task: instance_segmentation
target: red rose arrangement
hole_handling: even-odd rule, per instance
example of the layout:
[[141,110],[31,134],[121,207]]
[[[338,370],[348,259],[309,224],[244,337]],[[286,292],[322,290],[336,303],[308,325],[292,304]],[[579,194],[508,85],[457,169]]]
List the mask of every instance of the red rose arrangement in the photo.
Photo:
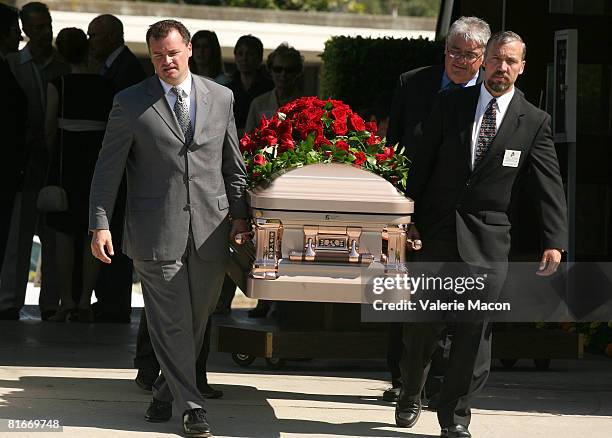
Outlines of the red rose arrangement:
[[385,139],[376,136],[377,128],[376,122],[366,122],[346,104],[337,100],[322,100],[316,97],[303,97],[288,103],[279,109],[271,119],[263,118],[257,128],[243,136],[240,141],[240,149],[245,160],[250,187],[271,180],[280,172],[305,165],[317,163],[344,163],[365,169],[379,175],[401,189],[405,189],[409,160],[397,150],[397,146],[387,146]]

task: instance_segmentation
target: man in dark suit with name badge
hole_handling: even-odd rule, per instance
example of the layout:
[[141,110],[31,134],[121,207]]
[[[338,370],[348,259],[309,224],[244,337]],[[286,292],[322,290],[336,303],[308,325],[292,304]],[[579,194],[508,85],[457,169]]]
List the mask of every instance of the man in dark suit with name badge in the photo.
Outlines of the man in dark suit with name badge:
[[[390,144],[399,143],[404,149],[404,154],[413,160],[416,150],[417,140],[421,133],[422,124],[430,115],[434,101],[439,92],[481,84],[484,78],[484,72],[481,67],[486,44],[490,36],[490,28],[486,22],[476,17],[460,17],[450,26],[446,41],[444,64],[418,68],[401,74],[393,97],[387,134],[387,139]],[[424,389],[424,397],[421,401],[431,409],[435,409],[452,339],[452,329],[450,334],[441,337],[440,344],[434,353]],[[398,323],[390,323],[388,338],[387,362],[391,377],[392,386],[383,393],[383,400],[388,401],[397,401],[401,387],[400,363],[403,351],[402,334],[402,325]]]
[[204,399],[197,387],[195,364],[202,345],[208,318],[215,308],[224,278],[230,240],[238,233],[247,231],[246,171],[239,149],[233,113],[233,97],[230,90],[212,81],[189,73],[188,60],[192,53],[189,31],[176,20],[164,20],[150,26],[146,39],[156,74],[116,95],[92,182],[90,201],[90,227],[92,231],[92,253],[103,262],[110,263],[113,249],[109,224],[117,191],[125,169],[127,176],[127,200],[123,246],[141,280],[151,342],[162,371],[153,387],[153,399],[146,412],[145,419],[151,422],[164,422],[171,418],[173,400],[183,413],[183,428],[187,436],[211,436],[204,409]]
[[[469,272],[488,272],[486,301],[495,302],[504,281],[510,244],[510,225],[508,214],[512,192],[518,176],[525,171],[541,211],[543,253],[538,275],[551,275],[556,270],[567,242],[567,215],[565,198],[551,131],[549,115],[530,104],[513,84],[524,69],[526,48],[520,36],[506,30],[493,36],[488,41],[485,56],[485,81],[481,85],[442,93],[437,100],[430,117],[423,127],[423,133],[409,177],[407,195],[414,199],[417,207],[415,218],[423,243],[423,252],[417,259],[424,261],[455,262]],[[395,416],[397,426],[412,427],[420,415],[420,398],[423,376],[440,334],[445,329],[446,321],[454,319],[454,335],[437,411],[443,438],[469,438],[470,410],[474,394],[483,387],[489,374],[491,329],[488,317],[462,320],[462,315],[450,312],[446,319],[428,323],[405,323],[403,338],[407,356],[413,358],[411,367],[402,367],[403,385]]]

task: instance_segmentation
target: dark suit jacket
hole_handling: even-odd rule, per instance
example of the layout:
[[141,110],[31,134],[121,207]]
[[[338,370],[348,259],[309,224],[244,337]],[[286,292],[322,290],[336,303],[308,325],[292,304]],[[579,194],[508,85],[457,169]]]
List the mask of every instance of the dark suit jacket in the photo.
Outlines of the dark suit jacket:
[[[414,157],[416,147],[421,130],[421,125],[430,115],[434,101],[440,90],[444,69],[444,65],[433,65],[412,70],[401,74],[393,97],[387,134],[388,144],[394,144],[398,143],[405,148],[404,154],[411,158]],[[483,79],[482,69],[477,80],[477,84],[481,83]]]
[[101,76],[110,79],[113,84],[113,87],[116,93],[140,82],[146,78],[146,75],[140,63],[135,55],[130,50],[126,45],[111,65],[107,72]]
[[[510,246],[510,223],[507,215],[515,182],[520,173],[527,172],[528,181],[538,203],[541,214],[543,248],[565,249],[567,240],[567,215],[565,198],[550,126],[550,116],[527,102],[522,93],[516,90],[497,134],[488,152],[474,170],[470,169],[472,129],[481,86],[475,86],[439,94],[429,119],[423,126],[423,134],[409,175],[407,194],[415,200],[416,211],[415,220],[426,245],[428,239],[456,240],[460,256],[465,262],[486,267],[492,262],[506,262]],[[502,166],[505,150],[521,151],[518,167]]]

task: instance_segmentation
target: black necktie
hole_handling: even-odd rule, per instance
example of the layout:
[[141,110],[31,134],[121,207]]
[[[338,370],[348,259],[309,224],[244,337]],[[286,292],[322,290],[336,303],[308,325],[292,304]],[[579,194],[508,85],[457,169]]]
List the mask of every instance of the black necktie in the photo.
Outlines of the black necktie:
[[484,113],[478,135],[475,150],[474,168],[477,165],[486,154],[496,135],[496,112],[495,108],[496,98],[490,99],[490,101]]

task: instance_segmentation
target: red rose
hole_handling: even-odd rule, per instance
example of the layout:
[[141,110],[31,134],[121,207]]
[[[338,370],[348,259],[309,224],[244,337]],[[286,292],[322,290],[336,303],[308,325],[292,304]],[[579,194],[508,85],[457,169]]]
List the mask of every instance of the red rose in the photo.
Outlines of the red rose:
[[254,179],[258,178],[261,174],[258,172],[253,172],[252,175],[253,179]]
[[379,143],[382,140],[373,133],[371,133],[370,137],[366,139],[366,143],[369,145],[375,145]]
[[260,165],[258,166],[264,165],[266,164],[266,160],[264,156],[261,154],[256,154],[253,158],[253,163],[256,165]]
[[278,147],[278,152],[279,154],[284,152],[288,150],[294,150],[295,148],[295,144],[291,136],[287,136],[285,135],[281,137],[279,146]]
[[316,136],[315,141],[315,146],[320,147],[324,145],[329,146],[333,145],[332,144],[328,139],[323,136],[323,135],[320,134]]
[[241,138],[240,143],[240,151],[243,152],[247,151],[250,153],[252,153],[254,149],[255,144],[251,138],[246,134]]
[[365,131],[366,129],[365,123],[361,117],[357,114],[352,112],[349,116],[349,120],[352,127],[355,131]]
[[281,122],[278,126],[278,127],[277,131],[280,137],[284,137],[287,136],[291,137],[293,129],[293,128],[289,119],[284,120],[286,121]]
[[348,128],[346,122],[346,118],[342,119],[337,119],[333,122],[332,127],[334,134],[341,136],[345,135],[348,131]]
[[278,141],[278,140],[276,132],[272,129],[266,128],[261,133],[261,137],[265,144],[269,146],[277,145]]
[[385,161],[391,159],[394,155],[394,149],[390,147],[385,147],[384,153],[379,153],[375,155],[378,162]]
[[355,158],[354,165],[359,166],[360,166],[367,161],[364,152],[360,151],[359,151],[354,154]]
[[336,140],[335,146],[337,150],[349,151],[349,144],[344,141],[340,140],[338,140],[337,142]]
[[375,121],[371,121],[369,122],[365,122],[365,124],[366,130],[372,134],[376,134],[378,130],[377,124]]
[[390,159],[394,157],[395,151],[393,147],[385,147],[385,153],[388,157]]

